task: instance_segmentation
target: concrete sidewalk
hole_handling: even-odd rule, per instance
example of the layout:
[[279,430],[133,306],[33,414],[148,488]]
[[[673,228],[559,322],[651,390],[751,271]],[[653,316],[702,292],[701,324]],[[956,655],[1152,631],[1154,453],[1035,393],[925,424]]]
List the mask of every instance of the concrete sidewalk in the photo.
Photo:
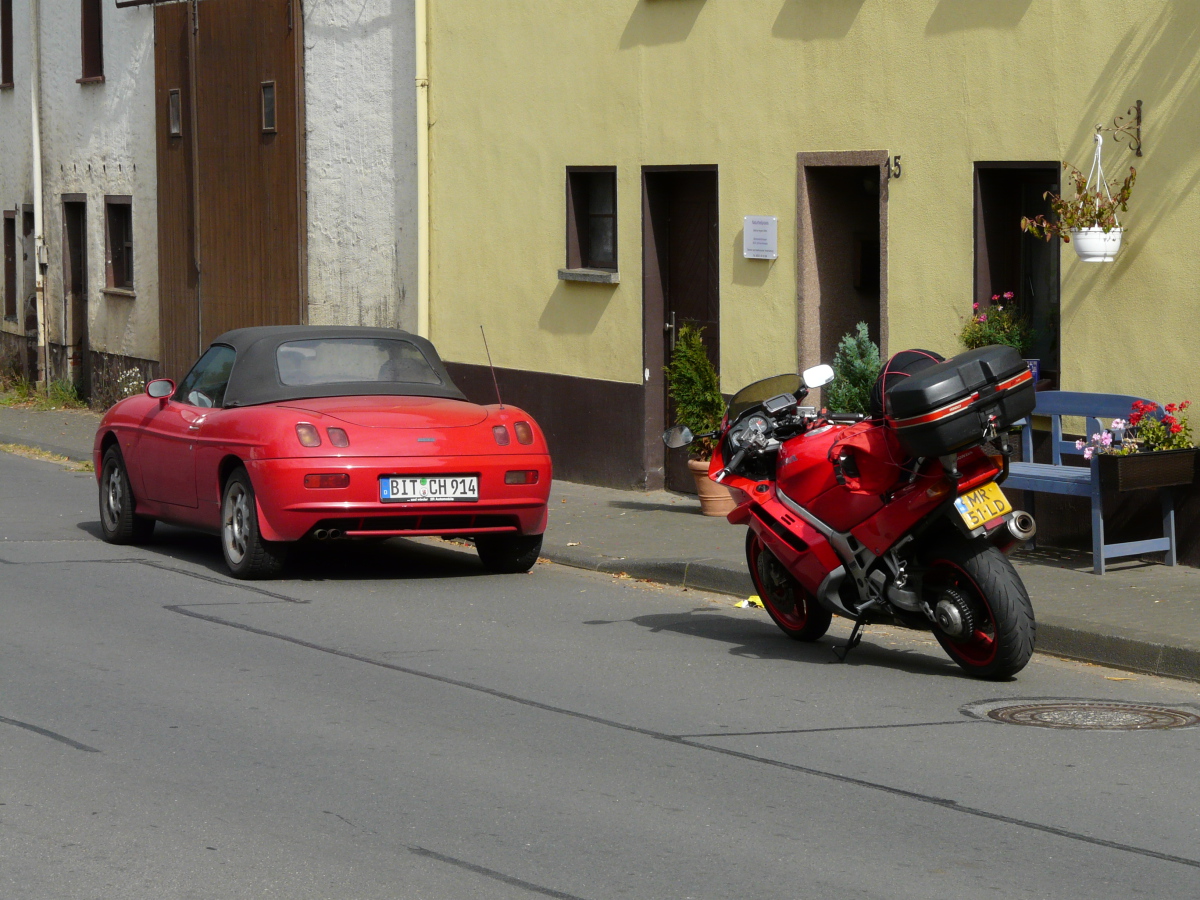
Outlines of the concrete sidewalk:
[[[1042,549],[1018,553],[1013,559],[1030,592],[1038,622],[1038,651],[1144,672],[1200,680],[1200,570],[1181,566],[1172,568],[1153,562],[1129,561],[1113,563],[1103,577],[1092,575],[1090,555]],[[551,494],[550,522],[542,555],[556,563],[744,597],[754,593],[744,558],[745,528],[729,525],[724,519],[703,517],[695,499],[667,492],[640,493],[556,481]],[[86,411],[36,411],[0,407],[0,443],[18,443],[56,452],[76,460],[88,460],[99,417]]]

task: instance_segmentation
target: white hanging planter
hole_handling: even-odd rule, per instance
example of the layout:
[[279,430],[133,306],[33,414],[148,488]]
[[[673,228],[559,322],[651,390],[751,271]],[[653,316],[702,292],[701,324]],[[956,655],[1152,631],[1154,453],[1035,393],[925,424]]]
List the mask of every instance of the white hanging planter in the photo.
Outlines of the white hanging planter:
[[[1120,248],[1124,229],[1118,223],[1106,233],[1101,226],[1070,229],[1071,241],[1080,260],[1084,262],[1112,262]],[[1111,202],[1111,196],[1108,184],[1103,172],[1101,159],[1102,151],[1102,136],[1098,127],[1095,137],[1095,146],[1093,162],[1085,188],[1094,191],[1098,197],[1102,190],[1105,197]]]
[[1070,230],[1071,242],[1079,259],[1084,262],[1112,262],[1121,246],[1123,231],[1123,227],[1116,227],[1106,233],[1101,226]]

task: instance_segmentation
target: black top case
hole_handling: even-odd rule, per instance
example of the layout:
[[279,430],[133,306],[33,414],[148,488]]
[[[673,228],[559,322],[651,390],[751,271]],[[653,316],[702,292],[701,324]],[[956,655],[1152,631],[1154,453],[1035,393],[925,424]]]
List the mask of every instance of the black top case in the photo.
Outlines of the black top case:
[[904,449],[913,456],[928,457],[947,455],[983,441],[989,429],[1003,430],[1032,412],[1035,404],[1033,377],[1020,353],[1012,347],[995,345],[968,351],[911,376],[890,389],[887,398],[888,422],[893,426]]

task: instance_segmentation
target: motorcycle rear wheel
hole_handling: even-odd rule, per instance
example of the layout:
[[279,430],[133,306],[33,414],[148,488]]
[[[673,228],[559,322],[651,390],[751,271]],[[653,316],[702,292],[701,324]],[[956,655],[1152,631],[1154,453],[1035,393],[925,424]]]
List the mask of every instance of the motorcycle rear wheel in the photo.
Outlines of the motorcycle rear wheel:
[[1012,564],[1000,550],[982,541],[968,541],[956,538],[932,550],[927,556],[924,585],[927,598],[934,607],[950,590],[968,603],[974,621],[970,636],[952,636],[935,624],[932,633],[952,660],[971,675],[988,680],[1007,680],[1026,666],[1033,652],[1036,633],[1036,622],[1028,593]]
[[794,640],[810,642],[821,638],[830,626],[832,613],[807,592],[766,546],[751,528],[747,533],[746,548],[747,562],[752,580],[767,612],[783,632]]

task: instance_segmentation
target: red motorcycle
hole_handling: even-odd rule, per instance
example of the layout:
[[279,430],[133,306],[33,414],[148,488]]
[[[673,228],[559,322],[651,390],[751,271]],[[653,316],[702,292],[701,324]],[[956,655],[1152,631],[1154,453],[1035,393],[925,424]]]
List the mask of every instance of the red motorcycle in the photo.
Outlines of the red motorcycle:
[[[889,360],[872,395],[872,415],[841,415],[801,405],[809,390],[831,383],[835,374],[828,365],[759,381],[744,388],[732,398],[720,428],[704,437],[717,439],[709,477],[731,488],[739,504],[727,520],[748,526],[746,553],[750,574],[767,611],[784,633],[795,640],[815,641],[825,634],[835,613],[856,623],[841,657],[857,646],[867,623],[884,623],[931,631],[950,657],[967,672],[986,679],[1007,679],[1023,668],[1033,653],[1036,625],[1028,592],[1005,554],[1036,533],[1031,515],[1013,508],[1002,490],[1011,450],[1003,436],[1009,425],[1033,412],[1033,377],[1017,350],[993,345],[945,360],[928,351],[904,351]],[[663,434],[668,447],[686,446],[696,438],[679,425]]]

